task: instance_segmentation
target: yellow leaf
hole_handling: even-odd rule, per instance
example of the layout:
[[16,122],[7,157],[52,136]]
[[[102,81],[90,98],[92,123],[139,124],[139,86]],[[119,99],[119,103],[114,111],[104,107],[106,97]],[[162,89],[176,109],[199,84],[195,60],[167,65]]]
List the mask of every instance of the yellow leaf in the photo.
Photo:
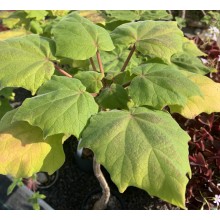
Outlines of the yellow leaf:
[[50,174],[54,172],[63,164],[65,159],[63,150],[62,145],[62,135],[55,135],[51,136],[44,140],[42,131],[40,128],[31,126],[26,122],[16,122],[7,126],[2,123],[8,122],[12,114],[10,113],[3,117],[1,122],[0,145],[0,173],[5,175],[9,174],[17,178],[24,177],[30,177],[35,173],[40,171],[44,171]]
[[204,112],[209,114],[213,112],[220,112],[220,83],[215,82],[209,78],[208,77],[197,74],[192,74],[194,75],[189,75],[188,78],[198,85],[200,89],[203,94],[203,97],[199,96],[193,96],[188,99],[187,103],[184,107],[175,105],[174,106],[170,106],[171,113],[177,112],[187,118],[192,119],[194,118],[201,113]]
[[0,40],[5,40],[9,38],[23,36],[28,34],[28,33],[25,29],[21,28],[19,29],[10,30],[6,31],[0,32]]
[[11,14],[13,14],[13,12],[5,11],[1,10],[0,13],[0,17],[1,19],[10,17]]
[[94,10],[83,10],[79,12],[80,15],[86,18],[95,23],[100,23],[104,25],[105,23],[105,19],[101,12]]

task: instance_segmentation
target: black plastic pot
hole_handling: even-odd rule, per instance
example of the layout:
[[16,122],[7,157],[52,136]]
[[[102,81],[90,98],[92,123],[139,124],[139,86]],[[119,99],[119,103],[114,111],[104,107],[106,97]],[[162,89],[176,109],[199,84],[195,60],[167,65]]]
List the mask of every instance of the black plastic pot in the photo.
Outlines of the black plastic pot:
[[74,155],[75,161],[78,167],[83,171],[89,173],[93,173],[93,163],[92,159],[86,158],[83,157],[83,148],[79,150],[77,149],[76,153]]
[[[83,210],[92,210],[95,203],[101,196],[102,194],[102,190],[100,189],[96,189],[89,193],[88,195],[83,202],[81,208]],[[111,194],[108,205],[107,206],[106,210],[121,210],[125,209],[125,206],[123,201],[120,197],[119,193],[113,190],[111,190]]]
[[59,176],[59,171],[57,170],[56,172],[51,175],[49,175],[49,174],[45,172],[41,172],[37,173],[37,182],[39,183],[38,188],[41,189],[45,189],[49,188],[55,184]]

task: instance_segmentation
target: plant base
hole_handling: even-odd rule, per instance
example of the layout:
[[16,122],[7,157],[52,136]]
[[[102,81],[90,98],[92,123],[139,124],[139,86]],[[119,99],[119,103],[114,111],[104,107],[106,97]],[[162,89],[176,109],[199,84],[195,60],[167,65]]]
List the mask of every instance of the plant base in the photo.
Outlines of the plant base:
[[[102,193],[100,189],[95,189],[87,196],[83,202],[81,209],[84,210],[92,210],[94,205],[97,200],[101,197]],[[124,205],[123,202],[117,193],[113,191],[113,193],[111,190],[111,194],[108,205],[106,209],[107,210],[122,210],[124,209]]]

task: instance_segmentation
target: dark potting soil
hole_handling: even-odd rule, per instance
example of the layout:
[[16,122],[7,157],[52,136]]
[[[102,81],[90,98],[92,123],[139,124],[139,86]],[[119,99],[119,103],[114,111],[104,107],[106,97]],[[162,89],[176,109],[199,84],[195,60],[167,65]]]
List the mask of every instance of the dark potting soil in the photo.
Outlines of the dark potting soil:
[[[86,204],[86,200],[94,200],[94,197],[97,198],[97,193],[95,196],[93,192],[101,189],[98,182],[96,178],[92,172],[86,172],[80,169],[76,162],[74,155],[76,151],[77,141],[75,138],[71,137],[64,144],[64,149],[66,157],[66,160],[64,164],[59,170],[59,177],[54,185],[47,189],[38,189],[41,193],[46,195],[45,201],[56,210],[72,210],[91,209],[92,205],[90,204]],[[111,180],[106,170],[102,168],[103,172],[112,191],[113,195],[111,198],[110,203],[107,209],[115,209],[138,210],[161,210],[180,209],[156,198],[151,198],[146,192],[140,189],[134,187],[130,187],[123,193],[118,192],[117,188]],[[111,203],[114,203],[114,199],[116,201],[115,205],[111,205]]]

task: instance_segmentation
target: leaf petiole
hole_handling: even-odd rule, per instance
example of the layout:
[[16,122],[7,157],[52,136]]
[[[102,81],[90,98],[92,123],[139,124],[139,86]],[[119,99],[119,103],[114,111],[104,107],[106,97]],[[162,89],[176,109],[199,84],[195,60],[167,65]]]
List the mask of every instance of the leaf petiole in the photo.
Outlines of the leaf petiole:
[[89,59],[91,66],[92,64],[92,69],[97,72],[97,70],[94,62],[92,57],[89,58]]
[[125,62],[121,70],[121,72],[124,72],[133,54],[136,48],[135,44],[134,44]]
[[103,64],[102,63],[100,54],[98,50],[97,50],[96,54],[99,66],[100,70],[100,71],[103,77],[104,77],[104,71]]
[[70,78],[72,78],[72,75],[71,75],[64,70],[60,67],[58,65],[54,64],[55,69],[61,73],[62,74]]

